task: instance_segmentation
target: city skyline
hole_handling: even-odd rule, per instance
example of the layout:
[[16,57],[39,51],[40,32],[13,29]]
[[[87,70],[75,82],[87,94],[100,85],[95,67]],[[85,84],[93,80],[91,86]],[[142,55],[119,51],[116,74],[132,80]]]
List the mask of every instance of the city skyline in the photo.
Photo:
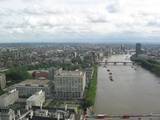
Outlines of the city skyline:
[[160,117],[159,110],[160,112],[160,80],[160,44],[146,44],[142,43],[130,44],[124,43],[114,44],[74,43],[10,43],[8,44],[0,44],[0,102],[0,119],[5,120],[29,120],[27,119],[34,120],[42,119],[49,120],[53,119],[60,120],[82,120],[86,119],[91,120],[111,118],[119,120],[120,119],[146,119],[158,120]]
[[128,0],[86,0],[67,0],[67,2],[64,0],[41,0],[43,1],[35,0],[27,0],[29,1],[21,0],[0,0],[0,21],[1,25],[0,30],[0,43],[21,42],[92,42],[101,42],[127,42],[136,43],[134,42],[160,43],[159,37],[160,29],[160,12],[159,7],[160,1],[156,0],[136,0],[132,1]]

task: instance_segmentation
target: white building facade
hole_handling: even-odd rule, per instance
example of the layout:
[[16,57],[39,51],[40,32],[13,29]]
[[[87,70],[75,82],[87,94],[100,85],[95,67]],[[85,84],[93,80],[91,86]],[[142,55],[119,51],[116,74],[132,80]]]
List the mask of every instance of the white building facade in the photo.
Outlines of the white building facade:
[[54,78],[54,84],[55,88],[56,98],[61,99],[79,99],[83,98],[83,94],[85,89],[86,81],[86,76],[85,72],[77,71],[68,71],[58,70],[60,71],[56,71]]
[[24,81],[20,83],[15,85],[15,87],[19,92],[19,96],[22,97],[29,97],[36,93],[37,92],[39,92],[41,90],[45,92],[46,97],[50,97],[51,93],[51,87],[49,81],[50,80],[28,80]]
[[14,90],[9,91],[9,92],[4,94],[0,96],[0,107],[6,107],[13,104],[17,101],[19,97],[18,92],[15,88]]
[[0,74],[0,89],[4,89],[6,86],[6,78],[5,74]]
[[37,92],[26,100],[26,104],[29,106],[37,106],[42,107],[42,106],[45,101],[45,91],[44,93],[41,89],[41,91]]

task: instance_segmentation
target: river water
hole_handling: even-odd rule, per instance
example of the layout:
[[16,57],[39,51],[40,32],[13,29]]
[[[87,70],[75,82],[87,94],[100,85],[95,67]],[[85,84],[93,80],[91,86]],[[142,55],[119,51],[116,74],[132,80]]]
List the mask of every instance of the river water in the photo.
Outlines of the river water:
[[[106,69],[103,65],[98,67],[98,76],[97,91],[95,104],[94,109],[96,113],[115,114],[122,114],[126,113],[130,114],[149,113],[160,113],[160,78],[156,77],[155,75],[144,69],[139,66],[125,65],[127,66],[121,65],[108,65]],[[108,57],[108,61],[130,61],[128,55],[116,55],[109,58]],[[109,78],[109,72],[106,70],[110,68],[110,72],[112,72],[113,81],[112,82]]]

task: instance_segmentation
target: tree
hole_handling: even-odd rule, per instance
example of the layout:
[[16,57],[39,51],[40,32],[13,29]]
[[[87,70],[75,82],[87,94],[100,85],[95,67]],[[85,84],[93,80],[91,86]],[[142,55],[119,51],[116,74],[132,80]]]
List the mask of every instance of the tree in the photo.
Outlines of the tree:
[[30,77],[29,73],[28,73],[26,68],[24,67],[13,67],[9,69],[6,73],[6,79],[9,80],[13,81],[18,82],[22,81]]

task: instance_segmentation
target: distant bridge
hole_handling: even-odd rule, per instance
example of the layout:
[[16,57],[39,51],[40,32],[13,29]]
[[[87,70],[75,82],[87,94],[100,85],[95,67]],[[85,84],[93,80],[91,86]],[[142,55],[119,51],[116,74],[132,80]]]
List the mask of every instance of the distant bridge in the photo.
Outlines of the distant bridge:
[[135,65],[135,63],[130,61],[100,61],[96,63],[100,64],[113,65],[118,65],[116,64],[121,65]]

